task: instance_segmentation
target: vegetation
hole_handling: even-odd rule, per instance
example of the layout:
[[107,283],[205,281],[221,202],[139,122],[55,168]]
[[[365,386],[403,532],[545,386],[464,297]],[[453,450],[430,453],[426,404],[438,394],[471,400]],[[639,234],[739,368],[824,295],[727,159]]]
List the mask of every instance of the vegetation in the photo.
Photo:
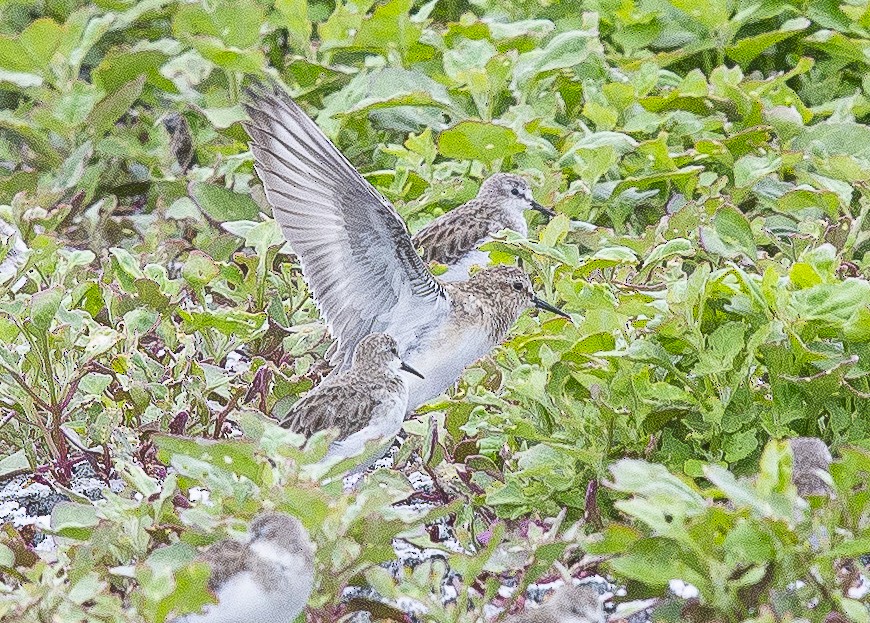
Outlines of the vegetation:
[[[198,548],[239,529],[266,504],[299,515],[317,541],[317,581],[308,621],[335,621],[353,608],[369,609],[374,620],[402,620],[397,609],[363,599],[341,604],[342,589],[367,584],[388,600],[404,595],[427,607],[427,622],[483,622],[483,604],[510,605],[496,591],[508,579],[523,587],[553,572],[553,563],[610,573],[634,597],[665,597],[671,578],[694,584],[700,597],[689,604],[663,599],[657,620],[719,621],[870,620],[867,607],[849,591],[859,555],[870,551],[870,130],[870,4],[862,1],[518,0],[209,0],[11,0],[0,5],[0,214],[18,226],[30,249],[27,262],[0,291],[0,477],[26,472],[70,498],[55,508],[50,529],[4,525],[0,531],[0,618],[23,621],[161,621],[207,602],[207,569],[192,560]],[[560,213],[548,223],[535,215],[529,241],[509,235],[488,245],[494,262],[522,262],[542,294],[572,314],[574,322],[524,315],[503,347],[468,370],[456,389],[409,420],[395,469],[378,470],[349,492],[315,472],[329,437],[304,441],[269,422],[323,377],[329,338],[259,188],[241,124],[244,88],[251,79],[281,79],[355,165],[397,208],[413,230],[473,196],[486,174],[516,170],[533,182],[537,199]],[[792,458],[783,437],[819,435],[839,457],[830,471],[835,497],[800,500],[789,480]],[[444,551],[444,555],[393,575],[378,564],[393,559],[393,537]],[[79,463],[126,487],[94,503],[72,490]],[[433,480],[432,491],[414,491],[406,475],[419,469]],[[189,127],[194,159],[164,125]],[[437,520],[455,536],[462,554],[426,527]],[[54,535],[56,550],[34,554],[35,533]],[[441,582],[449,568],[456,597],[445,601]]]

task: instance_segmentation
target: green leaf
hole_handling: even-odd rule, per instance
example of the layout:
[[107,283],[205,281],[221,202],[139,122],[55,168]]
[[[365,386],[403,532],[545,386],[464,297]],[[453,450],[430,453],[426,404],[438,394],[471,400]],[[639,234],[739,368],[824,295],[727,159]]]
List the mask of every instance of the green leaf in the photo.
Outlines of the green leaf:
[[120,117],[128,112],[134,103],[140,96],[145,82],[145,75],[140,76],[127,83],[108,95],[98,103],[94,107],[88,118],[88,125],[94,136],[99,137],[113,126]]
[[572,67],[583,62],[591,55],[601,53],[602,49],[594,30],[569,31],[561,33],[552,38],[544,48],[532,50],[521,55],[514,66],[514,83],[519,89],[523,90],[535,79],[542,74],[556,70]]
[[870,127],[862,124],[847,122],[828,122],[807,127],[804,132],[795,138],[792,143],[792,148],[809,151],[811,149],[818,152],[822,155],[826,154],[831,155],[838,154],[849,155],[859,158],[870,159]]
[[767,175],[779,169],[782,164],[782,158],[774,154],[767,154],[761,157],[749,155],[741,157],[734,165],[734,185],[738,188],[743,188],[753,184]]
[[743,38],[726,48],[726,54],[745,68],[748,65],[766,50],[806,29],[810,26],[810,21],[805,18],[801,17],[784,22],[779,31],[766,32]]
[[31,299],[31,304],[30,319],[36,329],[41,332],[47,332],[50,328],[53,320],[57,313],[65,293],[64,289],[58,287],[40,291],[34,294]]
[[260,210],[258,206],[249,195],[237,193],[225,187],[204,183],[192,183],[189,188],[190,196],[203,213],[216,222],[221,223],[229,221],[252,220],[257,218]]
[[719,326],[712,334],[707,337],[707,349],[701,352],[692,373],[700,376],[730,371],[737,356],[744,349],[744,337],[748,326],[738,322],[729,322]]
[[660,538],[652,538],[640,541],[635,544],[630,552],[611,560],[608,565],[614,572],[622,576],[656,588],[666,588],[671,579],[687,577],[687,569],[681,558],[681,550],[677,544],[668,540]]
[[6,477],[10,474],[29,469],[29,463],[25,451],[21,449],[10,454],[0,459],[0,480]]
[[754,262],[757,257],[757,249],[749,221],[741,211],[728,204],[722,206],[717,210],[713,220],[715,231],[719,239],[728,249],[741,253]]
[[136,291],[136,280],[144,278],[144,274],[141,269],[137,260],[126,250],[118,247],[111,247],[109,252],[113,259],[113,264],[117,271],[117,276],[127,291],[132,292]]
[[283,24],[288,30],[292,39],[299,48],[307,47],[312,33],[312,26],[309,16],[307,0],[276,0],[275,4],[275,8],[280,14],[283,20]]
[[683,238],[675,238],[655,247],[646,258],[643,265],[645,267],[650,266],[670,257],[678,256],[691,256],[695,254],[695,250],[694,246],[690,240]]
[[208,328],[215,329],[227,336],[235,336],[243,339],[250,340],[266,328],[266,321],[267,317],[265,313],[250,313],[239,310],[227,308],[220,308],[213,311],[202,312],[179,310],[179,314],[183,321],[182,330],[187,333],[193,333]]
[[88,539],[99,522],[94,505],[71,502],[60,502],[52,508],[50,524],[52,531],[60,536],[66,537],[78,540],[84,540]]
[[33,21],[20,33],[19,40],[22,46],[36,67],[43,67],[48,65],[61,42],[63,35],[63,27],[50,18],[41,18]]
[[15,564],[15,553],[8,547],[2,543],[0,543],[0,568],[4,568],[10,569],[14,568]]
[[43,81],[42,77],[32,73],[8,71],[9,70],[0,70],[0,83],[6,82],[22,88],[38,87],[42,85]]
[[155,50],[149,50],[136,52],[107,55],[93,71],[93,83],[107,93],[115,93],[131,82],[137,80],[140,76],[144,76],[146,82],[167,93],[177,93],[178,91],[173,82],[162,75],[159,71],[169,58],[165,53]]
[[209,255],[197,250],[193,250],[189,255],[182,269],[182,275],[185,280],[196,288],[201,288],[208,284],[220,274],[220,268]]
[[254,456],[254,446],[250,443],[239,441],[214,441],[202,439],[193,439],[161,434],[152,438],[159,451],[160,459],[168,464],[176,457],[190,457],[208,464],[218,469],[231,472],[248,478],[256,483],[261,483],[263,469]]
[[525,151],[525,146],[518,141],[516,133],[511,129],[491,123],[479,121],[468,120],[462,122],[442,132],[438,138],[438,150],[444,157],[460,159],[474,159],[489,164],[497,160]]

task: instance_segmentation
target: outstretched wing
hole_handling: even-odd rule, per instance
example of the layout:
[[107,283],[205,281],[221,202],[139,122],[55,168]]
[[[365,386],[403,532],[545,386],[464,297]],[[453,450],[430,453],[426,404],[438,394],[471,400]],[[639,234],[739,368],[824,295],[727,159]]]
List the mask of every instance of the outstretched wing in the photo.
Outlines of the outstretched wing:
[[419,326],[423,326],[442,313],[449,303],[441,286],[428,271],[412,245],[406,226],[394,208],[365,180],[305,113],[282,91],[259,87],[249,91],[249,100],[245,106],[251,121],[245,123],[255,160],[255,168],[264,186],[266,196],[285,235],[299,258],[302,270],[317,305],[337,342],[331,358],[332,363],[349,366],[354,346],[370,332],[389,332],[403,350],[411,344]]

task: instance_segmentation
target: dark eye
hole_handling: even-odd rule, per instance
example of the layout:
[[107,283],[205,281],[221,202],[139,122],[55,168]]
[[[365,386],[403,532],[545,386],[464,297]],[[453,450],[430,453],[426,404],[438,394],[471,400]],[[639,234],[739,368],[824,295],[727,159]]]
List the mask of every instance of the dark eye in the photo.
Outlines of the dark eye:
[[514,281],[516,282],[513,282],[512,287],[515,291],[520,291],[524,290],[524,287],[522,283],[518,281]]
[[398,356],[398,354],[397,347],[396,349],[395,347],[391,349],[391,353],[396,356]]
[[511,189],[511,194],[515,196],[519,195],[519,189],[515,187]]

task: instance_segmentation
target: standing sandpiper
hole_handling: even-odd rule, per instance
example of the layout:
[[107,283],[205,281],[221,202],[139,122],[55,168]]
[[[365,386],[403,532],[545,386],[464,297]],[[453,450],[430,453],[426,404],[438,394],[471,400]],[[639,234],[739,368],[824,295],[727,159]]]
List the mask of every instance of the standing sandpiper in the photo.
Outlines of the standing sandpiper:
[[[389,444],[401,428],[408,404],[408,386],[400,370],[424,378],[399,357],[396,341],[387,334],[375,333],[364,337],[355,348],[351,368],[329,377],[294,405],[281,424],[295,432],[309,436],[315,432],[329,428],[337,428],[340,436],[332,443],[324,462],[336,457],[346,458],[359,455],[365,448],[365,442],[382,439]],[[379,454],[370,457],[372,463],[378,458]],[[366,461],[357,470],[368,466]]]
[[264,512],[253,519],[250,528],[250,541],[244,544],[229,538],[212,546],[201,556],[201,560],[210,566],[212,571],[208,588],[214,593],[218,603],[206,606],[201,614],[191,614],[177,619],[175,623],[261,623],[292,622],[306,606],[314,583],[314,548],[304,527],[296,518],[277,512]]
[[255,160],[255,167],[279,224],[298,257],[314,299],[336,341],[330,351],[330,360],[340,371],[351,367],[353,349],[365,335],[376,332],[388,333],[397,341],[400,357],[423,375],[424,379],[409,379],[409,411],[439,395],[460,377],[465,367],[489,353],[497,345],[525,309],[534,306],[569,317],[535,295],[529,277],[515,266],[486,267],[462,283],[441,283],[429,272],[415,249],[404,222],[392,206],[356,170],[303,111],[282,90],[252,89],[246,108],[251,121],[245,123]]
[[544,605],[536,609],[529,609],[506,620],[506,623],[603,623],[605,619],[600,595],[593,587],[583,585],[577,586],[568,584],[560,587]]
[[511,229],[524,236],[528,236],[528,227],[524,215],[525,210],[532,209],[553,217],[554,212],[533,199],[529,185],[521,176],[505,173],[495,173],[484,182],[475,198],[438,218],[412,237],[414,249],[421,249],[424,263],[434,262],[448,266],[447,271],[438,276],[439,280],[447,282],[468,280],[470,267],[474,265],[486,266],[489,262],[489,255],[477,248],[491,240],[494,234],[504,229]]

